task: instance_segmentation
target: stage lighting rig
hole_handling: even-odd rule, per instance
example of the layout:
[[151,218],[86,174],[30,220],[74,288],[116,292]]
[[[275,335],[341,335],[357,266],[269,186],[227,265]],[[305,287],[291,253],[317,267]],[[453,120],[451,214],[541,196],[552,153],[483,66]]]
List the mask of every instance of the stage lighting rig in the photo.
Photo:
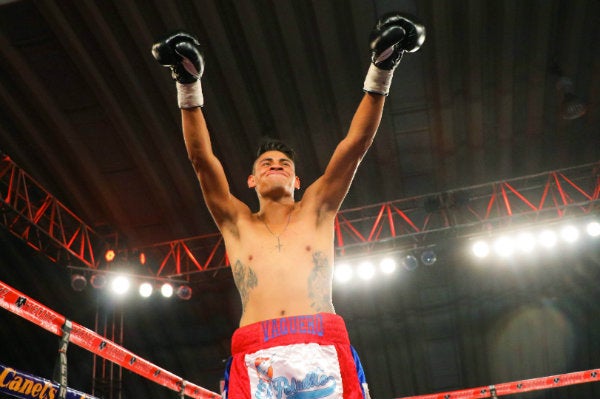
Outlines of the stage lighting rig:
[[102,290],[109,287],[111,292],[119,296],[125,296],[129,291],[132,286],[136,286],[139,294],[142,298],[147,298],[151,296],[156,292],[160,292],[164,298],[170,298],[175,294],[180,300],[189,300],[192,296],[193,290],[188,281],[180,279],[166,277],[158,277],[124,272],[116,270],[99,270],[91,271],[87,268],[71,266],[66,267],[72,271],[71,278],[71,285],[74,291],[83,291],[87,285],[87,281],[86,274],[92,274],[89,278],[91,286],[97,290]]

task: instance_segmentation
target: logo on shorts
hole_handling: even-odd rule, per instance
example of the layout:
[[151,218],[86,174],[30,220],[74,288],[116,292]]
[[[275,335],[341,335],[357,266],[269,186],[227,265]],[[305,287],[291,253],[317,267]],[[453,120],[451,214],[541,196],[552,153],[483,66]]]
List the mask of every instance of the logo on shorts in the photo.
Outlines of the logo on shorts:
[[324,328],[323,317],[319,314],[314,315],[300,316],[293,316],[284,318],[269,320],[261,322],[263,337],[263,343],[278,337],[293,334],[303,334],[319,336],[324,336]]
[[255,359],[254,365],[257,371],[259,379],[262,381],[269,382],[272,380],[273,374],[273,367],[271,366],[271,362],[270,358],[259,357]]
[[335,392],[336,382],[334,377],[326,375],[321,370],[317,370],[307,373],[304,379],[297,379],[293,377],[290,379],[284,376],[274,377],[274,372],[272,364],[272,359],[268,357],[257,357],[254,362],[254,366],[258,374],[259,380],[255,394],[255,399],[311,399],[326,398]]

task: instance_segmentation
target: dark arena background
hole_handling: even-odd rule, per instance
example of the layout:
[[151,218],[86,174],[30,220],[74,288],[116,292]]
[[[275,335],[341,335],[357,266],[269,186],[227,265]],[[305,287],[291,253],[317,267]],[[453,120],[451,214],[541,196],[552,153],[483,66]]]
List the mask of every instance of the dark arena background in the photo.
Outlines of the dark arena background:
[[[322,173],[331,154],[348,129],[370,61],[368,35],[378,16],[395,9],[416,15],[427,28],[427,39],[419,52],[405,55],[395,74],[377,137],[361,165],[335,223],[336,254],[334,284],[334,309],[346,320],[351,340],[361,357],[373,399],[420,397],[447,399],[495,397],[572,399],[600,397],[600,2],[596,0],[171,0],[159,1],[23,0],[0,3],[0,366],[48,380],[66,377],[70,388],[101,399],[172,398],[184,396],[207,397],[218,391],[241,308],[221,238],[205,204],[183,143],[175,89],[167,70],[157,65],[149,51],[155,39],[179,27],[198,36],[205,53],[204,108],[216,155],[222,160],[234,194],[257,210],[256,194],[245,185],[257,144],[264,135],[284,140],[297,150],[297,172],[305,187]],[[20,386],[15,373],[0,371],[0,398],[44,396]],[[59,356],[60,329],[65,318],[75,325],[65,356]],[[118,276],[129,277],[129,291],[118,295],[111,291]],[[138,285],[146,281],[153,290],[146,298],[138,294]],[[158,292],[166,282],[174,288],[170,298]]]

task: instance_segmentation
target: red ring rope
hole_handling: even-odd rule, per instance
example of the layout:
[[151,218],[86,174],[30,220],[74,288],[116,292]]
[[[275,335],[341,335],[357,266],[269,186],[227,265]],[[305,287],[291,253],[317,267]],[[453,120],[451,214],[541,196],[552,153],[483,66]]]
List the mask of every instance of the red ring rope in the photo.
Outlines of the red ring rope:
[[554,388],[570,385],[600,381],[600,369],[589,370],[530,379],[474,388],[417,396],[405,397],[400,399],[474,399],[495,397],[538,390]]
[[[221,395],[184,380],[176,375],[155,365],[96,333],[72,321],[72,328],[69,341],[91,352],[125,368],[145,378],[175,391],[180,392],[184,385],[184,394],[192,398],[201,399],[220,399]],[[65,322],[65,317],[0,281],[0,306],[13,313],[47,330],[56,335],[62,336],[62,327]]]

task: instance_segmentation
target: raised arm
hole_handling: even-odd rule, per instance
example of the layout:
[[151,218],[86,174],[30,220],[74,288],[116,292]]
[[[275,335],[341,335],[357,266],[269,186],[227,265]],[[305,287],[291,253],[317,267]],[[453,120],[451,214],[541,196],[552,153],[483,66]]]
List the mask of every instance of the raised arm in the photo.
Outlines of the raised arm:
[[244,205],[231,194],[228,182],[221,163],[213,153],[211,141],[206,122],[201,108],[204,103],[201,82],[204,66],[204,62],[198,41],[192,36],[183,32],[177,32],[156,43],[152,48],[152,53],[159,63],[170,68],[177,87],[178,103],[181,112],[183,133],[187,153],[197,175],[206,204],[217,224],[221,228],[223,224],[235,218],[237,213]]
[[378,20],[370,36],[371,58],[371,64],[364,83],[365,94],[355,113],[346,137],[339,143],[334,152],[323,175],[306,191],[304,198],[308,201],[313,201],[323,212],[337,212],[349,188],[359,164],[372,143],[380,123],[385,99],[388,94],[393,74],[401,59],[404,52],[413,52],[418,50],[425,40],[425,28],[411,16],[398,13],[388,13]]

